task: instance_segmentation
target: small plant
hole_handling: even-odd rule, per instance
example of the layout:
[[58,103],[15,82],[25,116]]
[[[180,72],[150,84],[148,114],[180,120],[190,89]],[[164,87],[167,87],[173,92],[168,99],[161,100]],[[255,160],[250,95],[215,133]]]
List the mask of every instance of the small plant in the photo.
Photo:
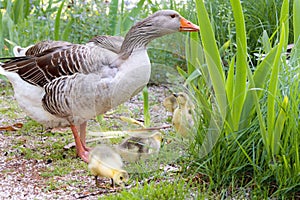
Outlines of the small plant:
[[145,87],[142,92],[143,94],[144,110],[144,123],[145,127],[149,127],[150,125],[150,119],[149,104],[148,91],[147,87]]

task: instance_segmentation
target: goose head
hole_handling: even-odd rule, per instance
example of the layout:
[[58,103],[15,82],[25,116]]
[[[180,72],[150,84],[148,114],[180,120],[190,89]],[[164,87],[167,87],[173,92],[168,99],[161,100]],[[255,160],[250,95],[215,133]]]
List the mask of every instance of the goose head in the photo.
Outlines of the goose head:
[[177,32],[184,32],[182,31],[191,32],[195,32],[199,31],[199,26],[194,24],[183,17],[177,12],[173,10],[160,10],[141,21],[136,23],[129,31],[126,35],[120,51],[123,55],[122,58],[127,58],[135,48],[145,48],[149,42],[156,38],[161,37],[165,35]]
[[161,10],[154,13],[154,14],[139,22],[133,27],[134,31],[139,31],[144,34],[152,36],[153,38],[160,37],[164,35],[173,33],[181,31],[199,31],[199,27],[196,25],[187,20],[183,17],[177,12],[173,10]]

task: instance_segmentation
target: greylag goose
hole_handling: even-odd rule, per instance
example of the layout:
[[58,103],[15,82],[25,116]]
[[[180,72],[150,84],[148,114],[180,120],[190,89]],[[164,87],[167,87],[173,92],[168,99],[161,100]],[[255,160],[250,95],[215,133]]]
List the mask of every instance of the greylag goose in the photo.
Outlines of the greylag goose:
[[98,176],[103,177],[111,178],[112,186],[113,188],[115,184],[115,183],[122,186],[124,185],[124,183],[128,181],[129,177],[128,173],[124,170],[122,169],[123,165],[122,159],[121,159],[120,155],[113,151],[110,147],[106,146],[102,145],[104,146],[98,146],[96,147],[90,152],[89,157],[89,161],[88,168],[91,172],[91,174],[95,176],[95,181],[97,186],[99,186],[98,181]]
[[159,152],[161,145],[162,139],[162,134],[158,131],[154,133],[149,135],[144,135],[140,133],[139,132],[139,136],[133,136],[126,139],[119,145],[116,148],[116,150],[121,156],[124,160],[130,162],[134,162],[139,160],[143,158],[147,158],[148,156]]
[[176,131],[178,133],[182,136],[186,137],[187,135],[194,123],[192,113],[191,115],[191,110],[188,105],[189,100],[190,102],[188,95],[182,92],[181,92],[177,94],[174,94],[175,99],[176,98],[178,105],[173,114],[172,123],[173,124]]
[[[180,31],[199,31],[199,27],[188,21],[175,11],[171,10],[162,10],[155,13],[134,25],[126,35],[119,51],[115,51],[98,45],[85,44],[85,45],[74,44],[62,46],[50,49],[34,56],[21,57],[12,59],[3,64],[0,68],[0,73],[6,76],[10,81],[14,87],[15,97],[22,109],[32,118],[38,122],[52,128],[59,127],[70,126],[74,137],[78,156],[88,163],[89,150],[85,144],[85,140],[86,122],[97,115],[102,114],[111,109],[126,101],[139,92],[149,82],[151,67],[146,47],[151,40],[162,36]],[[81,127],[79,128],[81,139],[80,139],[77,126]]]

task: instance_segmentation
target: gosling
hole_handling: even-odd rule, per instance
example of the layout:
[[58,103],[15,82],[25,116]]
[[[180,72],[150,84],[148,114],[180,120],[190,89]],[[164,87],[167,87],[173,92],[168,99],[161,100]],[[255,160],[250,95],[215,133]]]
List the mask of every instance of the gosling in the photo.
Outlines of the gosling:
[[142,158],[146,158],[150,155],[158,153],[160,149],[163,138],[161,133],[157,131],[151,135],[142,135],[138,137],[137,136],[133,136],[126,139],[119,145],[118,145],[116,149],[119,154],[123,157],[123,159],[129,162],[135,162],[141,159]]
[[181,92],[177,94],[173,94],[177,101],[178,105],[173,114],[172,123],[174,127],[176,132],[180,134],[181,136],[186,137],[188,134],[191,128],[194,124],[193,118],[191,112],[190,106],[188,105],[190,101],[188,95],[182,92]]
[[122,169],[123,165],[122,159],[121,159],[120,155],[115,152],[114,150],[107,146],[103,145],[104,146],[98,146],[96,147],[90,152],[89,157],[89,162],[88,167],[91,172],[91,174],[95,176],[95,180],[97,188],[99,186],[98,177],[98,176],[102,177],[106,177],[111,179],[111,186],[115,188],[115,184],[119,185],[124,187],[125,183],[128,181],[129,177],[128,173],[124,170]]

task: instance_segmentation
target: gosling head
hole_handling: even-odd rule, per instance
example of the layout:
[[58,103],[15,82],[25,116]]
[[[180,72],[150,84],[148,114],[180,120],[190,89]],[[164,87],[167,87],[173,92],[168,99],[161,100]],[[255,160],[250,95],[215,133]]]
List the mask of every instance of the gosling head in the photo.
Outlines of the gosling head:
[[173,94],[176,99],[178,104],[179,104],[179,108],[180,107],[186,106],[189,99],[188,95],[182,92],[178,93],[175,93]]
[[172,95],[171,95],[167,97],[166,97],[163,102],[163,106],[165,107],[167,111],[171,112],[175,112],[174,111],[177,107],[178,106],[176,98]]
[[152,137],[157,141],[160,142],[164,141],[163,140],[162,134],[159,132],[155,132],[157,133],[154,133]]
[[114,175],[112,179],[113,181],[113,185],[114,183],[116,184],[124,187],[125,183],[129,180],[129,176],[127,172],[124,170],[119,170],[121,171],[117,171]]

